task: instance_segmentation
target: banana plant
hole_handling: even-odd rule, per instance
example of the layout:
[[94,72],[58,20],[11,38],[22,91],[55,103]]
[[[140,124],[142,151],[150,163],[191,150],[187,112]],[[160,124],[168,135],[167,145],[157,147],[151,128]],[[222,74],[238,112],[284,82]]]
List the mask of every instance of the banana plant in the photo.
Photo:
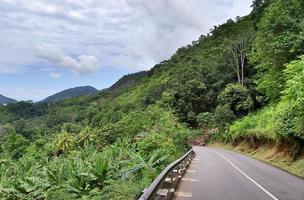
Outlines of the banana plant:
[[98,187],[102,187],[106,178],[107,174],[109,170],[109,161],[107,157],[101,155],[97,155],[97,156],[91,170],[94,175],[96,179],[94,182]]
[[148,160],[144,160],[146,159],[139,153],[131,149],[129,149],[128,152],[129,155],[134,163],[134,164],[125,170],[122,174],[126,178],[133,174],[137,174],[140,172],[141,172],[149,177],[154,177],[157,173],[157,167],[169,157],[168,155],[162,155],[162,154],[161,150],[156,150]]
[[92,188],[91,182],[96,179],[95,175],[90,171],[92,167],[90,163],[79,158],[74,158],[69,161],[67,174],[68,178],[68,180],[66,183],[65,187],[68,192],[76,194],[81,196],[82,195],[87,195]]
[[88,127],[84,128],[79,134],[78,136],[77,134],[77,142],[79,147],[84,148],[88,147],[93,144],[97,137],[96,132],[92,129]]
[[23,200],[28,199],[44,199],[44,195],[46,190],[51,187],[51,186],[47,179],[43,177],[42,166],[32,160],[23,159],[16,162],[14,166],[11,168],[10,177],[6,176],[6,180],[5,185],[0,183],[0,191],[2,195],[5,199],[19,199]]
[[62,183],[62,182],[66,180],[67,165],[65,164],[67,159],[65,158],[54,158],[48,165],[44,167],[44,171],[49,182],[53,185],[58,185]]
[[56,155],[59,155],[67,152],[73,148],[75,141],[75,140],[74,136],[67,132],[62,132],[62,133],[58,135],[55,141],[56,151]]

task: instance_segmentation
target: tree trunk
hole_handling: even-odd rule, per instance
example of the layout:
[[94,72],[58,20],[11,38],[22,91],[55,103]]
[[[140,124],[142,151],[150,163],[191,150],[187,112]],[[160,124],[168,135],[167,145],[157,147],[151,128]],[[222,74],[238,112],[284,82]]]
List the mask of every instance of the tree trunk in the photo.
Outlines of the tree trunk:
[[238,81],[239,84],[244,85],[245,73],[245,62],[248,46],[248,42],[247,38],[244,39],[231,45],[230,50],[232,58],[230,61],[236,73]]

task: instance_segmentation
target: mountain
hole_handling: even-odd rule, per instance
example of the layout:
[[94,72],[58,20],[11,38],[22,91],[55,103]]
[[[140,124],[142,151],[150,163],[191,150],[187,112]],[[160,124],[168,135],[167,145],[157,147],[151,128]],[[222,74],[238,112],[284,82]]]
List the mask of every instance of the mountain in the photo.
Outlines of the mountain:
[[3,96],[4,95],[0,95],[0,105],[2,105],[12,103],[17,103],[17,100]]
[[96,88],[89,86],[80,86],[82,87],[77,87],[69,89],[67,89],[55,94],[48,97],[39,102],[40,103],[53,103],[61,101],[67,99],[75,97],[84,96],[94,95],[98,93],[98,91]]
[[141,71],[136,73],[125,75],[121,78],[109,88],[107,89],[111,91],[116,91],[121,89],[125,89],[134,85],[139,82],[142,78],[146,77],[149,73],[149,71]]
[[[0,199],[24,198],[29,199],[47,195],[52,199],[76,199],[74,197],[94,199],[137,199],[139,194],[150,184],[160,171],[179,156],[186,152],[191,141],[205,142],[212,141],[232,145],[245,152],[249,149],[280,166],[285,165],[299,175],[303,177],[304,151],[304,86],[303,82],[304,50],[303,30],[299,23],[304,21],[304,5],[302,0],[289,1],[279,0],[255,0],[253,7],[253,11],[250,15],[232,20],[213,28],[209,34],[203,35],[191,44],[180,48],[170,58],[156,65],[149,71],[126,75],[111,87],[87,98],[76,98],[52,105],[23,102],[0,107],[0,124],[5,124],[9,132],[1,142],[2,150],[0,156],[8,159],[1,181],[2,185]],[[71,97],[75,89],[70,89],[47,98],[43,102],[52,102]],[[35,169],[29,180],[26,173],[20,173],[24,168],[23,162]],[[33,189],[26,190],[29,181]],[[84,178],[79,180],[79,174],[85,174]],[[18,178],[11,179],[12,174]]]

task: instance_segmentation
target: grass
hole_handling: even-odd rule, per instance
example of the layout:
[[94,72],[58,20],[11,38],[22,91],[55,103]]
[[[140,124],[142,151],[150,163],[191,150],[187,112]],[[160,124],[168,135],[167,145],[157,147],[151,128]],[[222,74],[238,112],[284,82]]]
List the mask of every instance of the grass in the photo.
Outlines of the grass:
[[210,146],[215,147],[221,148],[241,153],[259,160],[269,164],[273,166],[284,170],[290,173],[300,177],[304,178],[304,155],[300,156],[297,160],[293,161],[290,157],[286,152],[279,152],[276,145],[262,145],[257,148],[252,148],[248,143],[244,142],[242,142],[236,146],[230,145],[232,144],[214,143],[210,144]]
[[278,135],[276,133],[275,129],[277,122],[276,116],[278,115],[278,110],[277,105],[270,105],[266,107],[255,113],[250,114],[247,116],[243,118],[238,120],[231,125],[227,134],[226,134],[228,138],[230,141],[234,141],[244,137],[251,138],[249,137],[262,138],[268,140],[276,140],[278,139]]

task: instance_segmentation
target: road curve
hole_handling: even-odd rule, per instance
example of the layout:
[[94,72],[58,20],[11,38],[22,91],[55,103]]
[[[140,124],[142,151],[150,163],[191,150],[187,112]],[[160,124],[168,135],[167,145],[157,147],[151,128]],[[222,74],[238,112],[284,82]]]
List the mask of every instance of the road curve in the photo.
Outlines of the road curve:
[[254,159],[237,153],[216,148],[202,147],[194,147],[194,151],[196,152],[196,156],[187,171],[183,177],[174,197],[174,200],[304,200],[304,180],[281,170]]

